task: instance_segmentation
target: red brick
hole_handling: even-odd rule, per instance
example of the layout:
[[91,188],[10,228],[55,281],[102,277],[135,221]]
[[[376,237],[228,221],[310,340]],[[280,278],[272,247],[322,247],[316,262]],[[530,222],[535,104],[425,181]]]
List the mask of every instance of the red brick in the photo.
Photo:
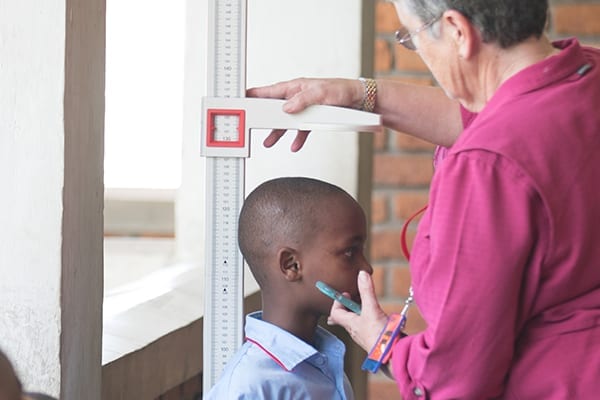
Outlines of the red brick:
[[397,132],[395,137],[396,139],[396,148],[400,150],[407,151],[428,151],[432,153],[432,156],[435,148],[435,145],[421,139],[403,133]]
[[[395,218],[403,221],[409,218],[428,203],[428,192],[425,190],[414,191],[403,191],[395,193],[394,202],[394,216]],[[419,220],[420,216],[416,216],[411,225],[412,225]]]
[[380,301],[381,308],[383,309],[386,314],[396,313],[400,313],[403,308],[404,303],[402,301],[398,300],[394,300],[392,301]]
[[582,45],[590,47],[594,47],[600,49],[600,41],[595,42],[591,41],[581,41]]
[[421,74],[417,75],[412,74],[412,75],[407,74],[386,78],[387,79],[391,79],[399,82],[416,85],[429,86],[433,86],[435,82],[434,81],[432,76],[430,73],[425,75]]
[[380,1],[378,1],[375,7],[375,29],[376,33],[381,34],[393,34],[401,25],[396,12],[394,5],[391,3]]
[[379,152],[383,151],[387,149],[388,133],[388,131],[389,130],[385,129],[380,131],[373,134],[373,149],[375,152]]
[[[411,249],[412,250],[414,239],[416,235],[416,229],[411,225],[407,230],[405,239],[406,241],[406,245],[410,254]],[[402,254],[402,259],[405,259],[403,252]]]
[[394,53],[395,55],[395,68],[401,71],[424,72],[429,72],[428,68],[421,58],[417,52],[409,50],[402,46],[396,44]]
[[[407,320],[405,332],[410,335],[411,334],[415,334],[421,332],[426,328],[426,324],[421,315],[418,309],[414,303],[409,309],[407,315]],[[383,301],[379,303],[386,314],[396,313],[400,313],[404,306],[404,301],[383,302]]]
[[432,158],[431,155],[400,155],[376,154],[374,158],[373,173],[375,184],[400,186],[404,185],[417,186],[428,186],[430,182],[433,172]]
[[388,210],[389,204],[388,197],[386,196],[374,194],[372,197],[371,206],[371,220],[373,224],[383,223],[389,219],[389,214]]
[[420,313],[417,307],[413,304],[409,309],[407,316],[407,320],[405,332],[410,335],[415,334],[421,332],[426,329],[427,326]]
[[411,283],[411,279],[410,270],[407,264],[405,266],[394,268],[390,271],[392,276],[391,281],[391,295],[395,297],[399,297],[404,298],[408,297],[409,289]]
[[378,298],[384,296],[385,292],[385,277],[387,272],[385,267],[380,265],[373,265],[373,273],[372,277],[375,288],[375,293]]
[[600,4],[594,3],[580,3],[576,4],[565,4],[555,5],[552,10],[553,27],[555,32],[559,34],[572,34],[595,35],[600,35]]
[[393,230],[384,230],[372,233],[371,247],[370,251],[372,262],[378,262],[388,260],[400,259],[402,256],[400,245],[400,229]]
[[380,39],[376,39],[374,45],[375,60],[374,61],[374,72],[379,73],[389,72],[393,67],[392,52],[390,44],[386,40]]

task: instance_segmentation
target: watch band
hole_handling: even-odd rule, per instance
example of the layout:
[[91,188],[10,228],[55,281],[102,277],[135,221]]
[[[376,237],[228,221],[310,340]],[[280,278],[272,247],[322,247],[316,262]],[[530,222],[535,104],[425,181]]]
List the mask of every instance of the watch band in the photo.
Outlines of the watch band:
[[377,93],[377,85],[375,79],[359,77],[359,81],[363,84],[364,90],[364,94],[362,103],[360,109],[364,111],[371,112],[374,110]]

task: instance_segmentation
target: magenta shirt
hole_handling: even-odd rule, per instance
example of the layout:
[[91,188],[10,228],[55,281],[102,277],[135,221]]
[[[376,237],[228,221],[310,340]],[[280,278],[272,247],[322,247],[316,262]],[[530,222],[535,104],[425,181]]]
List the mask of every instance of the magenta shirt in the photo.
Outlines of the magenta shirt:
[[393,347],[393,371],[403,399],[579,399],[600,398],[600,50],[581,47],[575,39],[554,43],[562,52],[522,71],[505,82],[478,115],[463,110],[464,131],[453,147],[439,152],[431,187],[429,207],[421,221],[411,254],[411,271],[416,303],[428,327],[422,332],[402,339]]

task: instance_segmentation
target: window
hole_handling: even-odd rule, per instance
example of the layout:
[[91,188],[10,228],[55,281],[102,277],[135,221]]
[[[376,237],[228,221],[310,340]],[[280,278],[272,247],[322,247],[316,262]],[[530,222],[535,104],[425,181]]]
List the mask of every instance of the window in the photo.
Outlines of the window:
[[175,194],[181,182],[181,152],[184,55],[185,0],[176,0],[167,2],[156,0],[108,0],[107,5],[105,152],[105,292],[108,293],[116,287],[135,280],[167,264],[174,251],[174,206]]
[[[113,322],[119,315],[158,298],[173,288],[173,279],[184,272],[181,266],[175,266],[175,197],[181,182],[181,171],[185,26],[185,0],[108,0],[106,24],[106,92],[105,131],[104,293],[104,337],[103,362],[107,363],[135,349],[135,345]],[[153,335],[165,334],[143,327]],[[134,329],[131,325],[124,329]],[[147,341],[156,339],[150,336]]]

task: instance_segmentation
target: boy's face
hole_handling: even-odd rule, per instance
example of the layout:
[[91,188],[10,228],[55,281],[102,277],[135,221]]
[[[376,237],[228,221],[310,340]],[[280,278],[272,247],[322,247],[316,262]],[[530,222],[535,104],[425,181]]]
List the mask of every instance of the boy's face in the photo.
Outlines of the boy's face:
[[318,218],[320,225],[316,236],[307,241],[308,245],[302,251],[303,277],[309,287],[311,303],[322,315],[328,315],[330,311],[333,301],[318,290],[315,285],[318,280],[322,281],[341,293],[345,292],[349,293],[354,301],[360,302],[357,286],[357,278],[359,271],[364,270],[371,274],[372,268],[364,254],[364,248],[367,237],[367,228],[365,215],[360,206],[354,200],[344,198],[331,202],[326,203],[331,205],[321,210]]

